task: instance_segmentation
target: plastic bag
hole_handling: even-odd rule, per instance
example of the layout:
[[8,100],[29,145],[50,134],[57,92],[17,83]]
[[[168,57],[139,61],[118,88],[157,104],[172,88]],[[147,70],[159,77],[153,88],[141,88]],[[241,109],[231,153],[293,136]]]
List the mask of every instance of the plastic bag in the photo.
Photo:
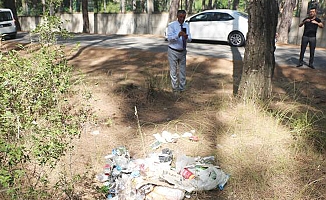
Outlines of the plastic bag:
[[176,160],[176,172],[178,173],[183,169],[189,165],[194,164],[196,163],[196,159],[195,158],[184,155],[180,155],[182,156],[178,156]]
[[146,200],[180,200],[184,199],[185,193],[184,191],[178,189],[161,186],[156,186],[153,191],[152,191],[147,195],[146,196]]
[[194,179],[196,186],[196,190],[210,190],[214,189],[218,187],[222,191],[229,178],[229,175],[224,173],[219,167],[213,166],[214,167],[209,167],[205,169],[200,170],[197,175],[199,179],[195,180]]

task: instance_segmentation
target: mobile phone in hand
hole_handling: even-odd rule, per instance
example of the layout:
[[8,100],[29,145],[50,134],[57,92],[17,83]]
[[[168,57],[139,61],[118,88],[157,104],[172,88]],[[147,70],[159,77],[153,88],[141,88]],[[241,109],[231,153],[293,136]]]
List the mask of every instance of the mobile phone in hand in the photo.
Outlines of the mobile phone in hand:
[[187,33],[186,28],[182,28],[182,30],[181,31],[185,33]]

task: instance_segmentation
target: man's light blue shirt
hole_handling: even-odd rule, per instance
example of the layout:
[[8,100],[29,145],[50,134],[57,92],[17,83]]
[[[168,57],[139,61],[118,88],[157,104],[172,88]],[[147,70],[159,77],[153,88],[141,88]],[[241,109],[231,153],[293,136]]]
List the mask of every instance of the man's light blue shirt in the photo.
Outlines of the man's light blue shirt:
[[[182,36],[179,37],[178,35],[181,30],[181,26],[179,22],[177,21],[173,21],[168,25],[167,38],[169,42],[169,47],[170,47],[174,49],[181,50],[183,49],[183,45]],[[188,35],[188,37],[187,42],[191,42],[191,35],[189,29],[189,27],[187,23],[183,23],[182,26],[184,28],[186,28],[186,32]]]

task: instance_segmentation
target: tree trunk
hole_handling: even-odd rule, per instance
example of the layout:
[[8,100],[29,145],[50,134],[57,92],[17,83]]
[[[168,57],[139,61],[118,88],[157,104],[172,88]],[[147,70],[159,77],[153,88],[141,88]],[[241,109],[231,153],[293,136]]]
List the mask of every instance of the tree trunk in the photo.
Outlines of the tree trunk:
[[137,6],[137,1],[136,0],[132,0],[132,6],[133,12],[136,12]]
[[83,33],[90,33],[89,24],[88,9],[88,0],[82,0],[82,8],[83,24]]
[[208,9],[212,9],[212,3],[213,5],[212,0],[208,0],[207,10]]
[[206,9],[206,5],[205,0],[202,0],[202,10],[205,10]]
[[169,11],[169,23],[177,19],[177,12],[179,8],[179,1],[181,0],[171,0],[171,3]]
[[189,0],[188,7],[187,9],[188,13],[192,13],[192,8],[194,0]]
[[291,22],[292,24],[293,11],[296,5],[296,0],[286,0],[283,6],[283,10],[282,8],[280,23],[278,29],[278,41],[287,44],[288,42],[288,34],[290,30]]
[[73,0],[70,0],[69,9],[69,10],[72,14],[73,10]]
[[121,13],[126,13],[126,8],[125,3],[126,5],[126,0],[121,0]]
[[239,0],[233,0],[232,8],[233,10],[237,10],[239,5]]
[[271,80],[273,75],[275,64],[274,49],[275,51],[275,37],[277,22],[278,5],[276,0],[251,0],[248,4],[249,24],[247,38],[247,42],[245,47],[244,64],[238,94],[243,100],[263,100],[271,96],[272,87]]
[[54,16],[55,12],[54,10],[54,6],[53,2],[50,2],[49,8],[49,12],[50,16]]
[[309,0],[301,0],[301,4],[300,17],[300,21],[302,21],[306,16],[307,18],[308,12],[308,8]]
[[16,7],[15,2],[14,0],[5,0],[4,3],[4,7],[8,8],[12,10],[15,21],[15,24],[18,31],[22,30],[21,29],[21,26],[19,21],[18,18],[17,11]]
[[147,12],[148,14],[152,14],[154,10],[154,1],[152,0],[147,0]]
[[41,14],[46,15],[46,4],[45,0],[42,0],[42,5],[43,13]]
[[21,5],[22,3],[22,8],[24,15],[28,15],[29,14],[29,10],[28,5],[26,0],[22,0]]

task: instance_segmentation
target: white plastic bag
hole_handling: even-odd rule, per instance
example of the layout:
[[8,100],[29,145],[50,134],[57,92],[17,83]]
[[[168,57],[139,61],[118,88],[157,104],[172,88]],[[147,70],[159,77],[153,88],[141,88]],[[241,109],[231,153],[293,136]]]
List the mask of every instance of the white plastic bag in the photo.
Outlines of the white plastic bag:
[[146,200],[180,200],[184,199],[185,192],[183,190],[172,188],[161,186],[156,186],[153,191],[146,195]]
[[196,163],[196,159],[195,158],[184,155],[181,155],[177,157],[176,162],[176,171],[178,174],[181,170],[189,165],[194,164]]
[[196,190],[211,190],[217,188],[218,188],[222,191],[229,178],[229,175],[225,174],[219,167],[213,166],[212,167],[208,167],[207,169],[200,170],[198,174],[197,173],[198,179],[196,180],[194,180],[196,185]]

